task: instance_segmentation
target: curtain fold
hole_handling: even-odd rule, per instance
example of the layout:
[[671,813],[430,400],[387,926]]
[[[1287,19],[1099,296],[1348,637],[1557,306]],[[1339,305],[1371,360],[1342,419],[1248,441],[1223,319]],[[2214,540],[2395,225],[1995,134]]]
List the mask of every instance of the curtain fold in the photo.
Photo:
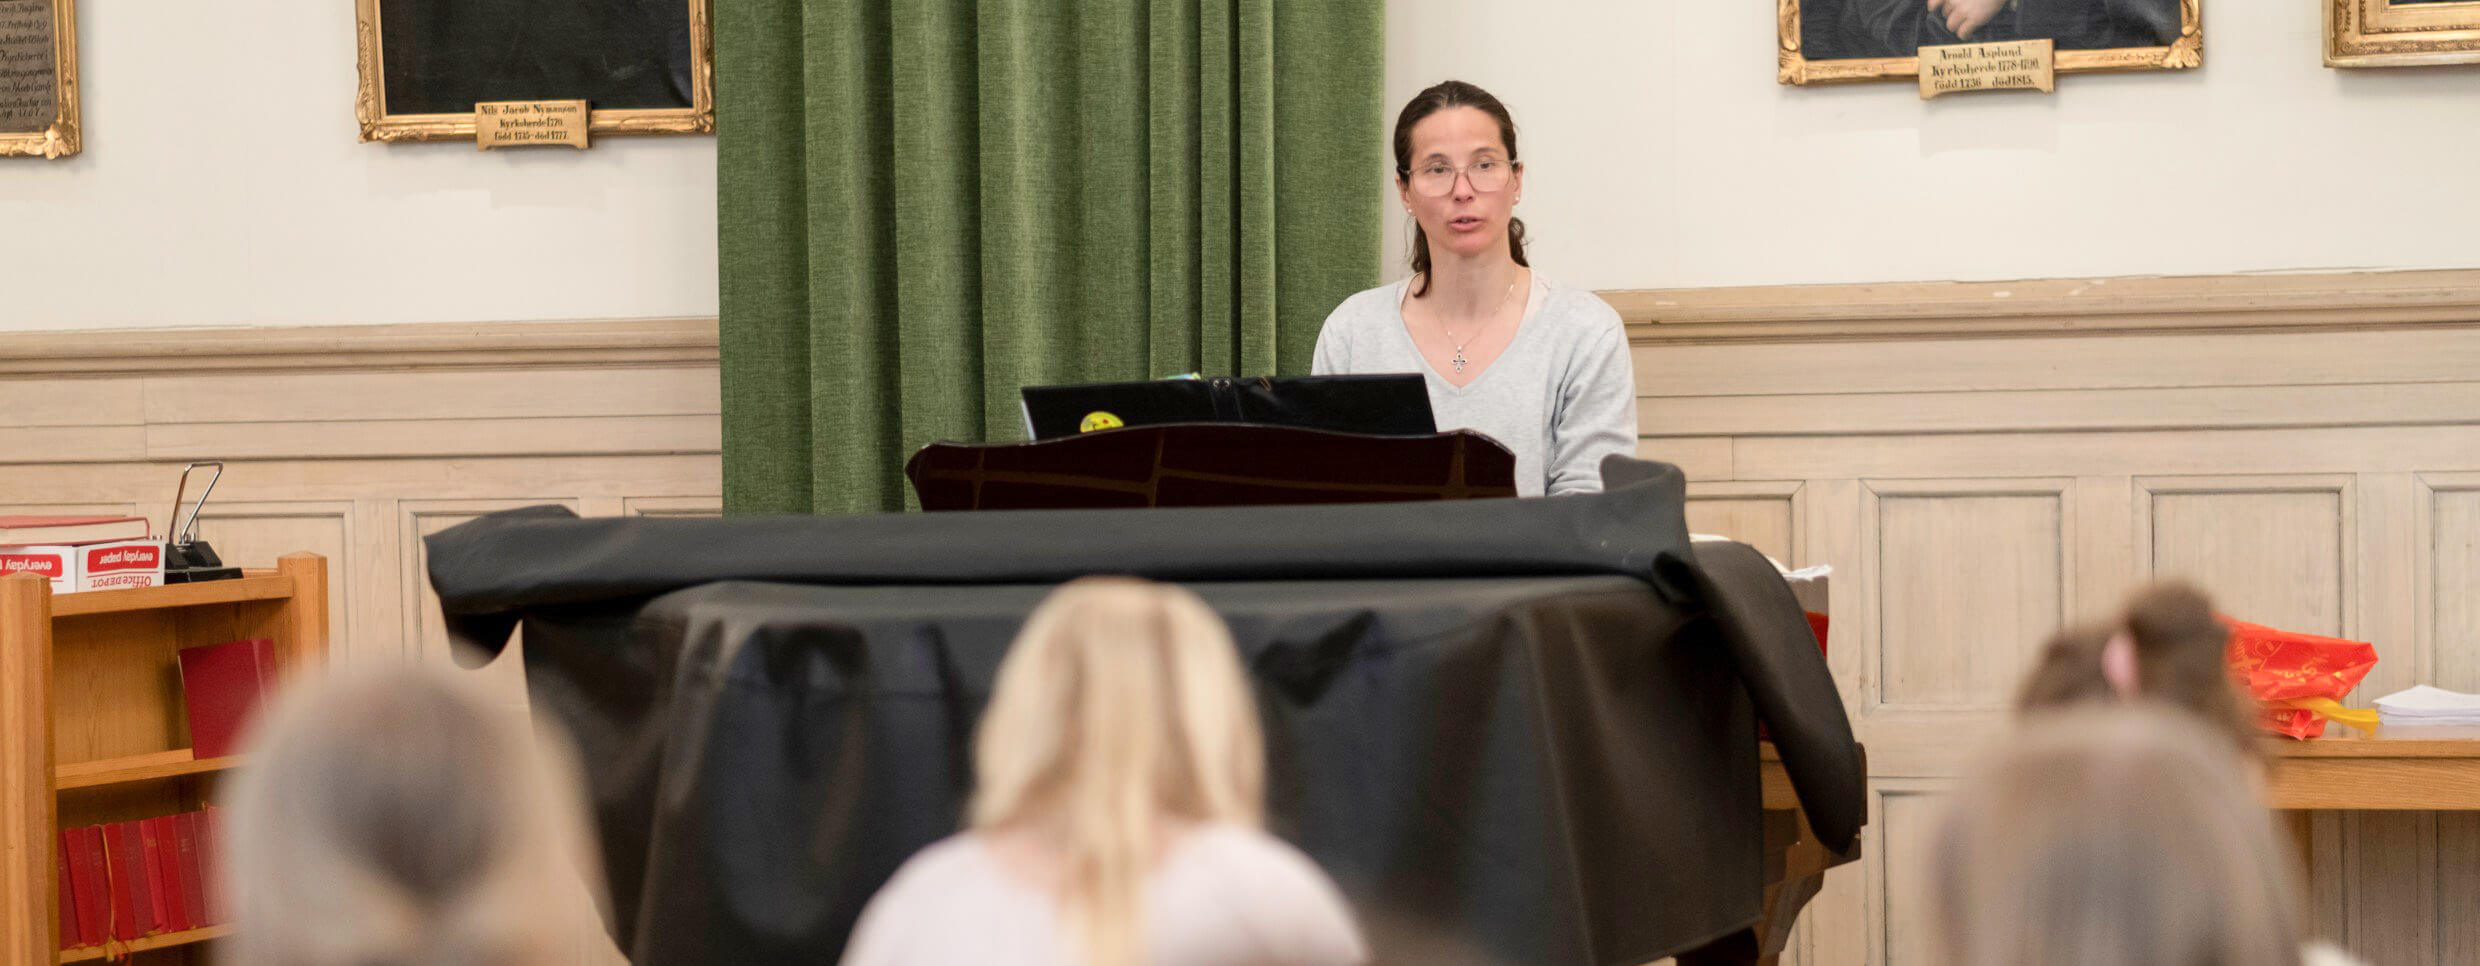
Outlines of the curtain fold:
[[1382,0],[733,0],[716,6],[725,507],[728,512],[863,512],[904,508],[903,458],[930,441],[1022,439],[1021,385],[1138,379],[1177,374],[1305,373],[1320,322],[1344,296],[1377,283],[1383,193]]

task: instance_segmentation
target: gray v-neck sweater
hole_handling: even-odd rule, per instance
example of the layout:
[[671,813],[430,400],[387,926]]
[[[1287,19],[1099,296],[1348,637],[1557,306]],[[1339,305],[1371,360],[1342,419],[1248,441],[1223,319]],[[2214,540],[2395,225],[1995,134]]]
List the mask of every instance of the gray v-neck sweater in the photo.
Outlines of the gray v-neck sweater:
[[1507,348],[1470,383],[1458,389],[1432,370],[1411,338],[1400,310],[1407,282],[1399,282],[1354,294],[1329,314],[1318,337],[1312,372],[1318,374],[1423,374],[1439,430],[1472,429],[1497,439],[1514,453],[1520,496],[1601,491],[1600,461],[1610,453],[1635,454],[1637,445],[1637,413],[1631,361],[1618,313],[1590,291],[1551,284],[1536,274],[1520,324]]

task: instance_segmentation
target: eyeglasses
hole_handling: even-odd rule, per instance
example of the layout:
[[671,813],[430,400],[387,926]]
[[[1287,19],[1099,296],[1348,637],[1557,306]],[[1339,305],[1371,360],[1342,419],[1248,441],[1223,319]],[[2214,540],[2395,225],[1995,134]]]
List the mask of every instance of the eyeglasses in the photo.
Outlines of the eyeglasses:
[[1426,197],[1442,197],[1451,193],[1460,174],[1475,192],[1486,193],[1502,190],[1510,183],[1515,167],[1513,162],[1492,158],[1486,158],[1460,169],[1444,162],[1431,162],[1412,171],[1409,178],[1411,186],[1419,194]]

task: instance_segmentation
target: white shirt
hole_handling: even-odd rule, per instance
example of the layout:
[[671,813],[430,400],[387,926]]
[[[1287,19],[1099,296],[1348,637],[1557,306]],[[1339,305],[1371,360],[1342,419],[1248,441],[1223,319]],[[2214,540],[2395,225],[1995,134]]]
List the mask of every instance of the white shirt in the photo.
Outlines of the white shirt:
[[[1217,824],[1194,829],[1178,839],[1147,880],[1144,893],[1144,962],[1150,966],[1354,966],[1367,960],[1366,950],[1339,891],[1310,858],[1260,830]],[[967,832],[936,843],[912,857],[865,907],[841,962],[845,966],[1071,966],[1079,962],[1058,895],[1004,868],[979,834]]]

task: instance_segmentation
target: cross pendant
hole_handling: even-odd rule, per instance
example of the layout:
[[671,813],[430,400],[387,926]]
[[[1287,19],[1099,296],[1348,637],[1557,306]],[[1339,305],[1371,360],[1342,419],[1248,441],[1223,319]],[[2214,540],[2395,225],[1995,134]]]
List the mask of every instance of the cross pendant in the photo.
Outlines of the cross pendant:
[[1467,366],[1467,360],[1461,350],[1459,349],[1451,360],[1452,368],[1458,373],[1463,372]]

